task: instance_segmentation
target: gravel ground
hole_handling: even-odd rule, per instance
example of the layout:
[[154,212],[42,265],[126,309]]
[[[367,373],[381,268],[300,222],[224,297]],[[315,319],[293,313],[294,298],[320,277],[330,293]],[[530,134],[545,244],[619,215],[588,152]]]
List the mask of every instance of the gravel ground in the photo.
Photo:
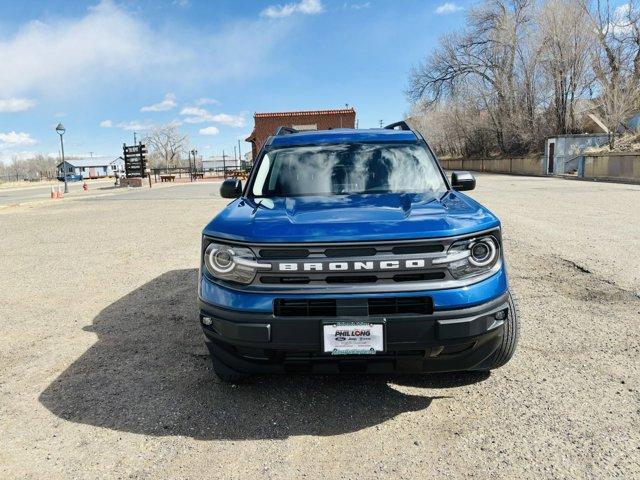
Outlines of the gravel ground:
[[226,203],[217,196],[215,184],[185,185],[34,206],[10,207],[0,210],[0,478],[462,478],[640,478],[640,187],[539,178],[481,175],[474,195],[502,218],[511,282],[520,299],[523,326],[520,347],[510,364],[488,375],[446,375],[383,377],[261,377],[246,385],[221,385],[212,374],[197,321],[196,285],[200,229]]

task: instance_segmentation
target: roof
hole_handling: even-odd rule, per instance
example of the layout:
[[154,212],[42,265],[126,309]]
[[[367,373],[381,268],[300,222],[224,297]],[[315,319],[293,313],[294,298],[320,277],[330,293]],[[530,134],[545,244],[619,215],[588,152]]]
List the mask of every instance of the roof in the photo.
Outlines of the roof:
[[254,113],[254,118],[262,118],[266,117],[270,118],[279,117],[286,117],[309,116],[325,115],[342,114],[355,114],[355,109],[351,107],[351,108],[342,109],[326,110],[299,111],[281,112],[270,112]]
[[112,157],[92,157],[90,158],[83,158],[65,159],[65,162],[75,167],[98,167],[107,166],[121,159],[121,157],[114,158]]
[[381,129],[334,129],[332,130],[327,130],[307,131],[296,133],[273,136],[270,145],[277,147],[316,144],[343,143],[389,142],[414,142],[418,139],[412,131],[403,130]]

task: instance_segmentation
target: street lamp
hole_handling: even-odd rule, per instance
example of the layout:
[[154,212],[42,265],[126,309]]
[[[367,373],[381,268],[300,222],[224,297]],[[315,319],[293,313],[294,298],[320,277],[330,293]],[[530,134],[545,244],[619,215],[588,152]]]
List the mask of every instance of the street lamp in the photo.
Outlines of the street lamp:
[[65,167],[63,136],[66,130],[62,123],[59,123],[56,127],[56,132],[60,135],[61,150],[62,158],[61,167],[61,171],[63,176],[64,182],[64,194],[68,193],[67,175],[64,169]]
[[[197,151],[196,149],[192,149],[189,153],[190,153],[189,158],[189,167],[191,180],[192,182],[194,178],[194,174],[195,174],[197,170],[196,163],[196,159]],[[191,160],[191,156],[193,156],[193,166],[192,168]]]

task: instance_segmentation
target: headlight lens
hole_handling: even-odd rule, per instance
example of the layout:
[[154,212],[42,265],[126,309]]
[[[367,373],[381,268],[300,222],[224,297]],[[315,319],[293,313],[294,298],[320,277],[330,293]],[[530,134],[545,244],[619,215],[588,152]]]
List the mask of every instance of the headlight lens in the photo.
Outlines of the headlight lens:
[[244,284],[250,284],[253,280],[260,265],[255,261],[255,257],[252,251],[247,248],[214,243],[210,243],[207,247],[204,253],[204,264],[209,274],[215,278],[228,281]]
[[448,249],[448,256],[456,259],[448,263],[448,267],[452,276],[457,279],[469,277],[485,273],[493,268],[500,258],[499,246],[495,237],[489,236],[464,240],[455,243]]

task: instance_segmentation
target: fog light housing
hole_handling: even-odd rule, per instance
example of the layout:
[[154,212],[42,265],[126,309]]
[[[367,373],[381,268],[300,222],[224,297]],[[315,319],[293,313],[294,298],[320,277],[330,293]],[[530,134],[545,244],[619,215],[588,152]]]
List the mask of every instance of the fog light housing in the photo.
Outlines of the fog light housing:
[[213,325],[212,324],[212,318],[210,317],[205,316],[203,317],[202,318],[202,323],[207,326]]
[[507,317],[508,312],[506,309],[495,313],[494,318],[497,320],[505,320]]

